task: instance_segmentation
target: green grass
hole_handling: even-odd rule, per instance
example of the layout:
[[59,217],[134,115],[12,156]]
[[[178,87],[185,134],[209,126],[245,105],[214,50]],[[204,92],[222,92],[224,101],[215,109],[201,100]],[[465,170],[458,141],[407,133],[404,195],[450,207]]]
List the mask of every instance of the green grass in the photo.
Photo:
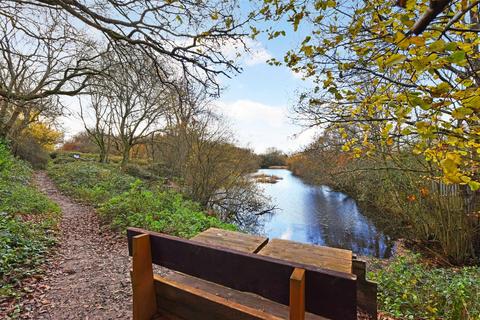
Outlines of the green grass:
[[198,204],[183,197],[180,193],[170,190],[166,190],[150,181],[144,182],[122,171],[114,164],[101,164],[96,161],[59,161],[55,164],[51,164],[48,170],[50,175],[62,191],[78,199],[97,206],[100,216],[115,230],[122,231],[131,226],[188,238],[210,227],[214,227],[230,229],[235,229],[234,225],[223,223],[216,217],[206,215]]
[[378,309],[398,319],[443,319],[455,320],[480,319],[480,267],[445,268],[433,267],[422,262],[420,255],[409,254],[395,258],[393,262],[388,265],[370,273],[370,278],[378,282]]
[[30,184],[32,170],[27,164],[12,157],[5,144],[0,143],[0,277],[1,281],[0,298],[13,298],[21,296],[21,282],[24,278],[41,272],[41,266],[50,248],[55,242],[55,233],[60,217],[60,208]]

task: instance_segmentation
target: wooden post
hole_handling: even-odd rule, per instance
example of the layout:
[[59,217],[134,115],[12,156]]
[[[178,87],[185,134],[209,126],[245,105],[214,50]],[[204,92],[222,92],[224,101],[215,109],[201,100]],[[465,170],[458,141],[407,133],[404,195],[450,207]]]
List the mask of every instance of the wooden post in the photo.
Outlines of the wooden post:
[[133,294],[133,320],[150,320],[155,314],[157,310],[154,283],[152,264],[150,239],[148,234],[143,234],[133,237],[133,269],[131,275]]
[[369,314],[372,319],[377,319],[377,283],[370,281],[366,279],[366,265],[365,261],[360,260],[355,256],[352,260],[352,273],[357,276],[357,303],[358,307]]
[[305,269],[295,268],[291,275],[290,280],[290,297],[289,301],[290,307],[290,320],[305,320]]

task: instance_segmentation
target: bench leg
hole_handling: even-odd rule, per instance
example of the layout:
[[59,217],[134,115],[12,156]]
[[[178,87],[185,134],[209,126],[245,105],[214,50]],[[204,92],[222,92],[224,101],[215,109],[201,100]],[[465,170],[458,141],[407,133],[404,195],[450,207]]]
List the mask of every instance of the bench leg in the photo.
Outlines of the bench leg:
[[133,320],[150,320],[155,314],[157,310],[152,264],[150,239],[148,234],[144,234],[133,237],[133,269],[131,275],[133,294]]
[[290,307],[290,313],[289,320],[305,320],[305,269],[295,268],[290,278],[290,297],[289,301]]

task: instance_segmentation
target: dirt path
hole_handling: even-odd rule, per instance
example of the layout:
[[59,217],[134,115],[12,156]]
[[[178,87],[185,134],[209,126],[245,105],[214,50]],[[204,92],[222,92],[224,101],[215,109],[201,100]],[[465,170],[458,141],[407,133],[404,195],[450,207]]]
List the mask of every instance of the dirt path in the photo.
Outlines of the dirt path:
[[98,219],[93,208],[76,203],[60,193],[44,171],[40,171],[35,174],[34,179],[40,190],[46,194],[61,207],[63,215],[61,226],[61,233],[57,250],[48,266],[46,277],[40,281],[40,291],[32,294],[30,300],[24,303],[25,312],[23,318],[36,319],[131,319],[131,288],[129,276],[130,263],[128,257],[125,240],[100,226]]

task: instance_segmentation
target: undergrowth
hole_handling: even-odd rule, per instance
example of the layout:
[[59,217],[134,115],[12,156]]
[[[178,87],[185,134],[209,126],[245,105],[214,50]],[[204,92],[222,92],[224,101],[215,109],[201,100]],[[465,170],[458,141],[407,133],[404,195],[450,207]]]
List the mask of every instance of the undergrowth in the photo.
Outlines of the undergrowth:
[[179,193],[171,191],[159,190],[150,190],[143,188],[141,182],[137,181],[130,190],[120,195],[113,198],[102,205],[99,210],[100,216],[110,223],[113,228],[122,230],[129,226],[134,226],[182,237],[189,238],[204,230],[213,227],[228,229],[234,229],[233,225],[223,223],[216,217],[205,215],[198,204],[192,201],[184,199]]
[[403,256],[397,257],[387,267],[383,266],[370,273],[370,278],[378,283],[378,309],[398,319],[421,319],[476,320],[480,319],[480,267],[444,268],[431,266],[423,262],[420,255],[410,253]]
[[135,178],[122,172],[118,167],[112,165],[99,163],[92,161],[76,161],[72,158],[71,162],[51,164],[48,168],[48,174],[54,180],[56,184],[64,193],[77,199],[98,206],[113,197],[129,190],[130,186],[135,180]]
[[1,281],[0,294],[0,300],[5,300],[22,296],[21,281],[27,277],[41,272],[41,266],[49,249],[55,242],[55,234],[60,216],[60,208],[30,184],[32,171],[29,165],[13,157],[5,144],[0,142],[0,277]]

